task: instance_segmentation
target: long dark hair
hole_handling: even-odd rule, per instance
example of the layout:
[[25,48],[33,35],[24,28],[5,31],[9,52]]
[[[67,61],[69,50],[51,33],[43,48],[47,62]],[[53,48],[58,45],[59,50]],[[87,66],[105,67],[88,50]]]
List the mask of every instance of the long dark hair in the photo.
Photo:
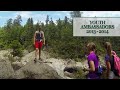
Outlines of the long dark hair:
[[112,57],[112,52],[111,54],[112,48],[111,43],[110,42],[106,42],[105,44],[105,48],[107,52],[107,53],[110,57],[111,59]]

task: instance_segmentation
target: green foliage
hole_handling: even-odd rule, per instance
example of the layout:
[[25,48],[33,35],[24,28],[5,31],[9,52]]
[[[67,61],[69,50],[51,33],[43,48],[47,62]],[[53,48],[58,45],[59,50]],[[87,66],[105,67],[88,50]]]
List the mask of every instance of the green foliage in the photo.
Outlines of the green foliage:
[[17,56],[22,57],[22,45],[18,42],[20,41],[14,40],[13,40],[10,45],[10,48],[14,49],[13,50],[12,54],[13,56]]
[[[47,24],[41,23],[38,20],[37,24],[33,24],[34,22],[32,18],[29,18],[24,26],[21,25],[22,19],[23,18],[19,15],[14,19],[8,19],[5,26],[0,28],[0,49],[6,49],[10,48],[14,49],[14,53],[13,51],[14,56],[22,56],[22,49],[26,49],[30,52],[34,50],[33,41],[34,32],[40,27],[41,27],[44,32],[46,41],[46,50],[50,52],[52,55],[56,57],[69,58],[76,60],[83,58],[84,58],[87,51],[86,48],[87,43],[92,42],[94,42],[96,45],[98,55],[99,54],[103,54],[105,53],[103,43],[107,42],[105,41],[110,41],[112,44],[113,48],[117,53],[119,55],[120,48],[117,46],[120,46],[120,42],[119,37],[74,37],[73,34],[73,20],[65,16],[64,20],[62,20],[59,18],[56,23],[51,19],[53,18],[48,16],[50,15],[47,15],[45,23]],[[69,14],[73,17],[81,17],[81,12],[79,11],[74,11]]]

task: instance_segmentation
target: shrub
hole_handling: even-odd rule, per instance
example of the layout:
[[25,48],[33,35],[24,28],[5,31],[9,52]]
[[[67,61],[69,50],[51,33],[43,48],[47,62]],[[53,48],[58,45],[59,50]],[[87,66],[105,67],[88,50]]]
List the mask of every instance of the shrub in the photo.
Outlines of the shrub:
[[13,40],[10,45],[10,48],[14,49],[13,50],[13,52],[11,54],[14,56],[12,57],[17,56],[22,57],[22,46],[19,42],[18,40]]

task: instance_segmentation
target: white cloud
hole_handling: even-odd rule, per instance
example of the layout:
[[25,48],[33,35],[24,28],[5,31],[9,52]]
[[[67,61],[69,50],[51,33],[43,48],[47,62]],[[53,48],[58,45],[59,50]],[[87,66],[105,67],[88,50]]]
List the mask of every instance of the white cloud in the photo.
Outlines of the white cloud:
[[0,11],[0,13],[6,13],[11,11]]
[[56,11],[56,13],[60,16],[61,15],[62,17],[62,15],[70,17],[70,12],[72,11]]
[[60,17],[61,15],[61,13],[56,13],[55,15]]
[[70,13],[72,11],[55,11],[58,13]]
[[71,11],[60,11],[64,13],[69,13]]
[[35,19],[33,24],[37,24],[38,21],[36,20]]
[[0,16],[0,20],[1,19],[4,17]]
[[19,11],[14,14],[15,19],[17,15],[21,15],[22,18],[30,18],[32,13],[33,12],[27,11]]
[[94,16],[99,17],[120,17],[120,11],[83,11],[83,15],[81,16],[86,17],[96,17]]
[[35,25],[38,21],[38,20],[44,23],[45,23],[45,22],[47,15],[45,14],[34,14],[35,15],[32,15],[33,20],[34,18],[34,23]]
[[45,14],[36,14],[32,15],[33,18],[37,18],[46,19],[47,15]]
[[9,16],[5,16],[7,17],[3,16],[0,16],[0,19],[10,19],[12,17]]

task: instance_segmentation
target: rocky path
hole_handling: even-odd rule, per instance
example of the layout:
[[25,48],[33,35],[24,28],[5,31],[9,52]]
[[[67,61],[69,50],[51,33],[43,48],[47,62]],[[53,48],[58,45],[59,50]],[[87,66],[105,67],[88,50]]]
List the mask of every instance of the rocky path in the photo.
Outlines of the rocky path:
[[[71,79],[69,77],[65,76],[63,71],[64,69],[67,65],[67,61],[62,59],[52,58],[51,58],[47,52],[43,51],[41,53],[41,57],[43,60],[49,62],[53,62],[51,63],[45,63],[47,64],[56,70],[58,74],[62,77],[66,79]],[[30,53],[27,53],[26,55],[21,58],[21,62],[16,61],[18,62],[15,63],[19,63],[23,65],[26,65],[29,61],[34,60],[35,55],[35,51],[34,51]],[[9,54],[9,51],[5,50],[1,50],[3,51],[0,51],[0,57],[2,58],[6,58],[4,56],[7,54]],[[76,66],[82,67],[88,64],[86,63],[88,62],[80,63],[82,62],[77,62],[73,65]]]

